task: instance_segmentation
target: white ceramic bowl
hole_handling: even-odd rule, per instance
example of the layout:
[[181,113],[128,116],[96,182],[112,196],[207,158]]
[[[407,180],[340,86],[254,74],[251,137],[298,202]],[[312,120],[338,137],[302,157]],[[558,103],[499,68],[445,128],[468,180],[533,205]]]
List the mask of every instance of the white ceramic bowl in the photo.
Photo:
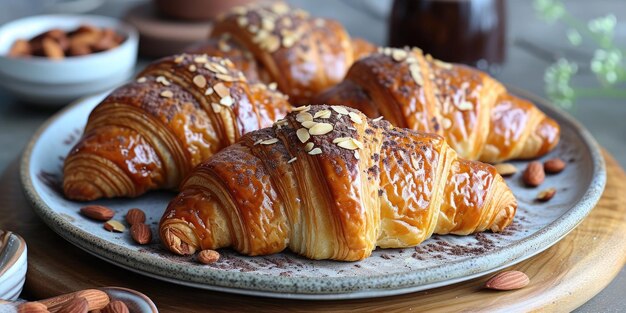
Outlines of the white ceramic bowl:
[[26,242],[18,235],[14,233],[0,230],[0,299],[7,300],[16,300],[21,292],[25,279],[27,268],[27,253]]
[[[75,99],[87,95],[110,89],[123,83],[132,75],[137,58],[138,35],[134,28],[114,18],[90,15],[42,15],[24,18],[10,22],[0,27],[0,84],[21,99],[35,103],[53,105],[66,104]],[[70,57],[60,60],[53,60],[42,57],[18,58],[13,58],[6,56],[15,39],[28,39],[53,28],[59,28],[70,31],[75,29],[83,24],[88,24],[101,27],[113,28],[119,33],[125,36],[124,42],[119,46],[110,50],[83,56]]]

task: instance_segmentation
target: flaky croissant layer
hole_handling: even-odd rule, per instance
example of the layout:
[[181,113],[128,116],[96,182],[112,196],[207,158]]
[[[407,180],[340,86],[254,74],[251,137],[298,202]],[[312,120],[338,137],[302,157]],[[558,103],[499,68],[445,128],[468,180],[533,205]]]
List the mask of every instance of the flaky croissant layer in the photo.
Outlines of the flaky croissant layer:
[[312,102],[346,105],[360,110],[372,118],[383,116],[395,126],[436,133],[443,136],[451,147],[464,158],[493,163],[505,160],[535,158],[546,153],[555,147],[559,140],[559,126],[530,102],[510,94],[502,84],[479,70],[463,65],[445,63],[425,55],[417,48],[405,49],[379,48],[379,52],[358,60],[353,64],[342,82],[317,96]]
[[163,245],[177,254],[191,254],[200,249],[231,247],[244,255],[265,255],[289,249],[308,258],[352,261],[367,258],[376,247],[397,248],[417,245],[435,233],[464,235],[487,230],[500,231],[512,222],[517,204],[511,191],[492,166],[459,158],[442,137],[395,127],[383,120],[371,120],[357,110],[344,107],[320,105],[298,108],[271,127],[248,133],[238,142],[203,162],[181,184],[181,192],[169,205],[160,223],[160,233]]
[[138,79],[116,89],[101,102],[90,114],[83,136],[70,152],[65,160],[63,186],[66,197],[75,200],[93,200],[105,197],[134,197],[155,189],[175,189],[192,168],[213,154],[238,140],[246,132],[269,126],[279,117],[283,117],[289,107],[285,96],[260,83],[250,83],[234,66],[229,60],[201,55],[183,54],[162,59],[151,64],[139,74]]

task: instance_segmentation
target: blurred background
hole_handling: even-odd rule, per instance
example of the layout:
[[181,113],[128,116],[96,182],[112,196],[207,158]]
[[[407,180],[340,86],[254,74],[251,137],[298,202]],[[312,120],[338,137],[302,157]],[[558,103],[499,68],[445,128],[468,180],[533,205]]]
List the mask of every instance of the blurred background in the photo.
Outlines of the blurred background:
[[[626,71],[623,55],[626,51],[626,0],[534,0],[471,0],[457,1],[417,0],[288,0],[294,5],[309,11],[312,15],[332,18],[341,22],[352,36],[364,38],[378,45],[416,45],[446,61],[467,63],[489,72],[504,83],[550,99],[554,104],[568,111],[590,130],[600,144],[614,155],[622,166],[626,166]],[[245,0],[229,1],[207,0],[0,0],[0,26],[23,17],[41,14],[68,13],[102,15],[122,19],[140,30],[139,56],[135,71],[157,57],[177,52],[194,41],[206,38],[211,26],[211,20],[224,10]],[[0,88],[0,171],[16,158],[40,124],[67,103],[51,105],[32,104],[4,88]],[[623,269],[617,279],[599,295],[580,308],[577,312],[622,312],[625,308],[622,291],[626,289],[626,274]],[[0,43],[5,40],[0,27]]]

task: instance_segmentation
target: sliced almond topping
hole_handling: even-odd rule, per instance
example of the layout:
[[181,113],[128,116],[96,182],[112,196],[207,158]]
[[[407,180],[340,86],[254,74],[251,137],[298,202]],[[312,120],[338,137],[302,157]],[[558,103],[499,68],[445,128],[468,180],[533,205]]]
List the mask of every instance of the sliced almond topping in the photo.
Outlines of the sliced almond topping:
[[190,72],[194,72],[198,69],[197,68],[195,64],[190,64],[192,65],[189,65],[188,69]]
[[319,118],[326,119],[330,118],[330,117],[332,113],[331,111],[327,109],[323,109],[315,113],[314,118]]
[[160,95],[161,96],[165,98],[171,98],[173,95],[172,91],[168,90],[165,90],[161,92]]
[[264,18],[263,20],[262,18],[261,24],[262,28],[270,32],[274,30],[275,29],[275,25],[274,20],[273,20],[269,18]]
[[143,83],[147,81],[146,77],[141,77],[136,80],[138,83]]
[[364,146],[363,145],[359,140],[353,138],[352,140],[356,146],[360,149],[363,149]]
[[244,27],[248,25],[248,18],[245,16],[240,16],[237,18],[237,22],[240,27]]
[[281,15],[286,14],[289,10],[289,6],[282,2],[277,2],[273,4],[272,4],[271,8],[276,14]]
[[358,151],[354,151],[354,156],[358,161],[360,158]]
[[258,26],[253,24],[254,25],[250,25],[248,28],[249,32],[253,33],[257,33],[259,30]]
[[340,114],[347,115],[349,114],[349,112],[346,108],[341,106],[337,106],[331,106],[331,108],[336,112]]
[[219,73],[215,75],[217,78],[227,82],[231,82],[236,81],[241,79],[237,78],[227,75]]
[[444,62],[440,60],[435,59],[434,61],[435,65],[436,65],[441,68],[446,69],[452,69],[452,64]]
[[322,153],[322,150],[318,147],[316,148],[315,148],[308,152],[309,155],[317,155]]
[[463,101],[457,105],[457,108],[462,111],[472,110],[473,108],[473,104],[471,102],[467,101]]
[[349,140],[342,141],[337,143],[337,147],[338,146],[345,149],[351,150],[355,150],[359,148],[354,142],[351,137]]
[[203,56],[197,56],[194,58],[194,62],[197,63],[207,63],[208,61],[208,57],[205,55],[201,55]]
[[304,143],[309,140],[310,136],[309,131],[305,128],[301,128],[296,131],[296,134],[299,140],[303,143]]
[[315,26],[320,27],[324,27],[326,23],[325,24],[325,20],[320,18],[316,18],[314,21]]
[[287,163],[289,164],[295,162],[297,159],[297,157],[294,157],[290,159]]
[[276,90],[277,88],[277,83],[275,82],[273,82],[269,84],[268,85],[267,87],[271,90]]
[[313,120],[313,116],[310,113],[306,112],[301,112],[296,115],[296,121],[300,122],[301,123],[305,121],[311,121]]
[[198,87],[201,88],[205,88],[207,84],[206,78],[204,76],[200,75],[195,75],[193,79],[193,83]]
[[424,85],[423,84],[423,81],[419,66],[417,63],[413,63],[409,66],[409,70],[412,77],[415,82],[420,86]]
[[269,139],[259,142],[264,145],[268,145],[273,144],[279,141],[279,139],[277,138],[273,138]]
[[220,40],[218,43],[218,47],[220,51],[225,52],[229,52],[231,49],[230,45],[225,41],[224,40]]
[[260,140],[255,141],[253,145],[257,145],[264,141],[263,139],[258,139]]
[[449,119],[444,117],[441,122],[442,127],[445,129],[449,129],[452,125],[452,121]]
[[281,44],[280,38],[274,35],[270,35],[266,37],[262,43],[262,46],[269,52],[273,52],[279,49]]
[[331,142],[333,143],[337,143],[353,139],[350,137],[338,137],[336,138]]
[[314,127],[317,123],[318,122],[310,121],[305,121],[301,123],[303,127],[307,128],[311,129],[310,128]]
[[175,57],[174,62],[175,63],[177,64],[182,62],[183,61],[185,56],[183,55],[179,55]]
[[417,63],[417,57],[416,59],[413,55],[409,55],[405,60],[405,62],[410,63],[408,64]]
[[211,103],[212,108],[215,113],[220,113],[222,109],[222,106],[217,103]]
[[220,104],[228,107],[232,106],[234,102],[234,100],[231,96],[227,96],[220,99]]
[[362,123],[362,119],[360,115],[356,113],[352,112],[349,112],[349,116],[352,121],[353,122],[357,124],[361,124]]
[[293,46],[294,45],[296,41],[296,37],[292,35],[287,35],[289,36],[284,36],[282,39],[282,44],[285,48],[289,48]]
[[156,81],[160,83],[165,86],[169,86],[171,83],[163,76],[158,76],[156,79]]
[[307,106],[301,106],[293,108],[292,111],[302,111],[304,112],[309,110],[310,109],[310,105],[305,105]]
[[214,93],[214,89],[212,87],[208,87],[205,92],[204,94],[206,95],[210,95]]
[[220,98],[230,96],[230,89],[220,82],[221,83],[216,84],[213,88]]
[[326,123],[317,123],[316,125],[312,126],[309,130],[310,134],[313,135],[324,135],[332,131],[334,127],[333,126],[332,124]]
[[383,119],[383,116],[380,116],[374,119],[372,119],[373,122],[377,122]]
[[305,146],[304,148],[307,152],[312,150],[314,146],[314,143],[312,142],[308,142]]
[[406,59],[407,55],[407,53],[405,50],[401,49],[394,49],[392,53],[392,57],[395,61],[400,62]]

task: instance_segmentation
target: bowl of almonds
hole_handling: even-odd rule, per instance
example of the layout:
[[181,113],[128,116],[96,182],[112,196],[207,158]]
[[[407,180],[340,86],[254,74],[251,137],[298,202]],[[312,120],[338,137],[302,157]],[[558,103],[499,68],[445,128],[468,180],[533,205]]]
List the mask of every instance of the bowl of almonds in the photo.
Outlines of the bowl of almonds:
[[0,84],[19,98],[28,102],[50,105],[64,105],[77,98],[110,89],[123,83],[132,75],[137,57],[138,36],[134,28],[114,18],[89,15],[42,15],[24,18],[6,24],[0,27]]

